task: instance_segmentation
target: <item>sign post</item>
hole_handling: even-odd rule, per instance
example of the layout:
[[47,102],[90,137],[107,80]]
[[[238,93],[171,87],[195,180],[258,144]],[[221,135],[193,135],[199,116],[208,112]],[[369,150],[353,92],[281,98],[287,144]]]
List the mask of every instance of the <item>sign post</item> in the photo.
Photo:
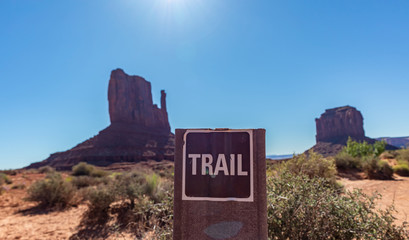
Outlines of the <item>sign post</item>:
[[267,218],[265,140],[265,129],[247,129],[243,130],[221,129],[212,130],[206,129],[176,129],[175,173],[174,210],[174,240],[195,239],[267,239]]

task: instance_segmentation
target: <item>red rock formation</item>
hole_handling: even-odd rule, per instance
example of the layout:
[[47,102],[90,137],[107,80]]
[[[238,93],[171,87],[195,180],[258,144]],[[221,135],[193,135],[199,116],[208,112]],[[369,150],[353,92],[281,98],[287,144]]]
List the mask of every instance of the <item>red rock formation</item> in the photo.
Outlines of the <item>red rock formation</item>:
[[166,95],[164,91],[161,92],[161,98],[162,110],[152,103],[151,84],[140,76],[130,76],[124,73],[122,69],[118,69],[113,71],[112,70],[108,91],[109,111],[111,123],[123,123],[134,124],[141,128],[148,129],[152,129],[156,131],[170,132],[170,128],[166,108]]
[[170,128],[166,106],[166,94],[162,89],[161,94],[161,108],[158,108],[156,104],[153,104],[151,90],[151,83],[138,76],[129,76],[121,69],[117,69],[112,71],[108,89],[109,112],[110,116],[111,124],[97,135],[67,151],[51,154],[49,158],[41,162],[31,164],[28,168],[37,168],[45,165],[49,165],[61,170],[65,169],[69,169],[74,165],[82,161],[101,166],[105,166],[119,162],[137,162],[150,159],[157,160],[173,160],[174,148],[174,135],[170,132]]
[[363,125],[363,118],[361,113],[353,107],[345,106],[326,110],[318,119],[315,119],[317,132],[316,137],[316,142],[326,142],[343,144],[347,141],[348,137],[350,137],[358,141],[361,141],[365,139],[365,135]]
[[[345,146],[348,139],[350,136],[353,140],[361,142],[364,141],[373,144],[376,140],[366,137],[364,132],[362,115],[356,108],[349,106],[345,106],[326,110],[319,118],[315,119],[316,123],[316,144],[311,148],[316,152],[321,154],[324,156],[332,156],[337,154]],[[397,148],[387,144],[386,149],[391,150]]]

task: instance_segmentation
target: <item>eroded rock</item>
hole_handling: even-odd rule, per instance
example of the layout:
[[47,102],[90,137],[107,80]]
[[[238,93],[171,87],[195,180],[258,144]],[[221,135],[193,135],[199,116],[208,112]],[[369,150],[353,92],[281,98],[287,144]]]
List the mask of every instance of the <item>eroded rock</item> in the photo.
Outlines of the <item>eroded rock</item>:
[[166,95],[165,91],[161,90],[161,109],[153,103],[150,83],[141,77],[128,75],[121,69],[115,69],[111,74],[108,90],[109,112],[111,123],[108,127],[101,131],[95,136],[79,144],[70,150],[63,152],[59,152],[52,154],[44,161],[31,164],[28,168],[37,168],[45,165],[49,165],[61,170],[67,170],[81,161],[87,162],[99,166],[107,166],[114,163],[123,162],[137,162],[145,160],[173,160],[174,150],[174,135],[171,133],[166,105]]

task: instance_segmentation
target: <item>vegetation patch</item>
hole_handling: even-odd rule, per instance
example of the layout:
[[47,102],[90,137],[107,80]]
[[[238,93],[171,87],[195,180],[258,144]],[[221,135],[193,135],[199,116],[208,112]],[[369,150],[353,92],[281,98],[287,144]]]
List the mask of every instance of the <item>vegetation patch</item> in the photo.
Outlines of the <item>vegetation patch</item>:
[[75,176],[84,176],[99,177],[103,177],[108,175],[108,173],[90,164],[88,164],[84,162],[80,162],[72,168],[72,175]]
[[335,183],[336,172],[337,174],[335,163],[332,158],[325,158],[321,155],[311,150],[306,154],[302,154],[294,156],[293,158],[276,166],[276,170],[283,172],[287,171],[293,174],[300,174],[305,175],[311,178],[318,177],[324,178],[333,183]]
[[401,176],[409,176],[409,167],[407,162],[399,162],[399,164],[393,167],[393,171],[397,174]]
[[55,169],[53,167],[49,166],[42,166],[44,167],[40,167],[38,170],[39,173],[50,173],[55,171]]
[[270,239],[389,239],[405,239],[409,236],[404,226],[398,226],[394,225],[393,208],[391,207],[384,211],[375,208],[375,202],[380,196],[378,195],[368,196],[359,191],[349,192],[344,192],[326,179],[318,177],[312,178],[306,175],[294,174],[287,171],[275,175],[270,173],[267,184],[268,198],[268,234]]
[[349,138],[346,145],[341,152],[334,157],[337,168],[342,169],[357,169],[365,172],[366,176],[370,179],[377,179],[386,180],[393,179],[393,174],[394,172],[391,166],[386,161],[380,160],[379,156],[384,152],[383,156],[389,157],[393,155],[390,153],[384,153],[385,149],[386,143],[382,141],[378,141],[373,144],[369,144],[366,142],[357,142]]
[[74,195],[75,191],[71,184],[63,179],[60,173],[53,172],[48,174],[45,179],[36,182],[31,185],[27,191],[28,196],[25,200],[39,202],[41,207],[46,208],[51,208],[55,207],[61,209],[68,207],[72,202]]

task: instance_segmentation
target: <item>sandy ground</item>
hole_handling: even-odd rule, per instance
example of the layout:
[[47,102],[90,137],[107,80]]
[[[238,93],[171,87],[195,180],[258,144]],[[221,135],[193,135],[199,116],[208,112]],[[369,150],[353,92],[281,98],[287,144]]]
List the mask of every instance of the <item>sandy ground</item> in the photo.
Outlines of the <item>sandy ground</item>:
[[[36,180],[44,178],[44,174],[39,174],[21,173],[11,177],[13,184],[7,186],[6,190],[0,197],[0,239],[4,240],[13,239],[75,239],[136,239],[130,234],[117,232],[114,230],[108,230],[107,234],[102,238],[96,229],[97,236],[80,236],[84,231],[80,224],[83,213],[87,210],[87,206],[83,204],[64,211],[42,211],[37,209],[35,204],[24,201],[27,187]],[[394,204],[397,211],[396,215],[398,225],[408,219],[409,211],[409,177],[396,177],[396,180],[391,181],[369,180],[351,180],[344,178],[339,179],[348,190],[355,188],[361,188],[365,193],[370,194],[376,191],[380,193],[383,197],[378,203],[381,208]],[[12,189],[12,185],[25,185],[26,189]],[[152,239],[152,235],[145,237],[145,239]]]
[[[35,181],[44,178],[45,174],[35,174],[25,173],[10,177],[13,182],[11,185],[5,185],[6,189],[0,197],[0,240],[19,239],[23,240],[72,239],[122,239],[126,240],[131,239],[136,239],[131,234],[115,232],[115,230],[110,230],[106,236],[100,237],[81,236],[82,229],[80,225],[83,213],[87,210],[87,206],[83,204],[64,211],[44,211],[36,208],[36,204],[24,201],[27,187]],[[25,185],[26,189],[12,189],[12,185]]]
[[349,180],[343,177],[340,182],[344,185],[347,190],[351,190],[355,188],[360,189],[367,194],[371,194],[377,192],[382,195],[382,199],[378,200],[378,208],[384,209],[389,206],[393,204],[397,212],[393,215],[397,218],[396,223],[399,224],[409,220],[409,177],[402,177],[395,175],[395,180],[366,180],[368,179],[360,180]]

